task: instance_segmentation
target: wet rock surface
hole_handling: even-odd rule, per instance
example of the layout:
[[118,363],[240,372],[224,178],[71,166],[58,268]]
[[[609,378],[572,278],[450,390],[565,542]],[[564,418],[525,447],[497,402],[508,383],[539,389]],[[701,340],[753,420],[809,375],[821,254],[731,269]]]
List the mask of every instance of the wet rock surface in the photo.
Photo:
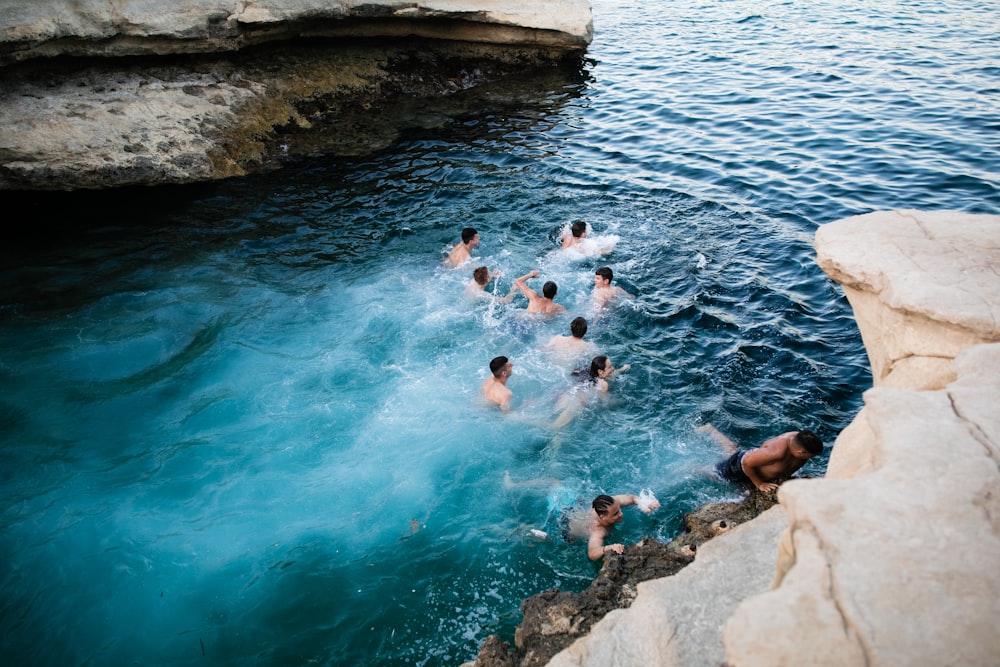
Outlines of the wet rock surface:
[[561,651],[589,632],[594,625],[612,611],[629,607],[636,598],[640,583],[676,574],[696,559],[698,548],[707,541],[752,519],[776,504],[775,495],[753,490],[743,501],[708,503],[685,515],[683,532],[668,543],[647,540],[628,546],[623,554],[606,556],[599,574],[587,589],[579,593],[551,589],[527,599],[522,603],[523,620],[516,630],[513,646],[494,635],[487,638],[474,663],[475,667],[537,667],[546,664]]

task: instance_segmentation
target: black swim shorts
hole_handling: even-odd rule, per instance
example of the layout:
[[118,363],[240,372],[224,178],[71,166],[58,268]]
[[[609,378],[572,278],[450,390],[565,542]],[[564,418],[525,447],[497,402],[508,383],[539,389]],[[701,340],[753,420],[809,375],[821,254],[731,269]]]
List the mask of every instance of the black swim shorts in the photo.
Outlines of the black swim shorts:
[[716,469],[719,475],[730,482],[751,484],[751,480],[747,476],[743,470],[741,462],[742,458],[746,453],[745,451],[738,451],[731,456],[717,464]]

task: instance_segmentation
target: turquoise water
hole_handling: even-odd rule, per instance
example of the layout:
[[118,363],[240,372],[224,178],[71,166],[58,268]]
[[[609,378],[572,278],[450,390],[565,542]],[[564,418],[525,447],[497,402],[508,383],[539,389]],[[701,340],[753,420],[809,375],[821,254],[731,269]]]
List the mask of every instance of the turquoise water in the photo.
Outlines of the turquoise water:
[[[7,664],[455,665],[472,658],[488,633],[512,639],[521,599],[552,587],[580,591],[596,573],[580,545],[532,538],[530,528],[552,529],[549,500],[555,483],[577,497],[652,489],[664,507],[649,517],[628,509],[617,539],[673,538],[685,511],[738,493],[704,473],[721,453],[692,429],[707,419],[748,445],[785,430],[811,425],[829,444],[855,414],[871,376],[847,302],[814,264],[811,238],[819,224],[871,210],[905,208],[1000,211],[998,9],[993,3],[741,2],[597,2],[594,6],[595,39],[582,76],[493,91],[496,107],[405,138],[384,154],[354,161],[317,159],[266,177],[181,189],[28,199],[27,239],[4,241],[0,279],[0,469],[2,477],[0,644]],[[467,224],[482,233],[474,262],[503,270],[499,291],[533,267],[557,283],[568,314],[546,322],[521,316],[521,297],[508,307],[471,303],[462,296],[471,270],[445,270],[439,261]],[[549,428],[558,397],[573,385],[567,367],[540,349],[577,314],[592,320],[588,338],[628,372],[612,380],[609,400],[593,404],[564,429]],[[567,257],[556,250],[560,227],[579,217],[617,244],[606,258]],[[483,406],[477,396],[491,357],[510,356],[515,407],[507,417]],[[613,266],[617,283],[635,295],[597,315],[590,300],[594,267]],[[823,472],[826,455],[806,470]]]

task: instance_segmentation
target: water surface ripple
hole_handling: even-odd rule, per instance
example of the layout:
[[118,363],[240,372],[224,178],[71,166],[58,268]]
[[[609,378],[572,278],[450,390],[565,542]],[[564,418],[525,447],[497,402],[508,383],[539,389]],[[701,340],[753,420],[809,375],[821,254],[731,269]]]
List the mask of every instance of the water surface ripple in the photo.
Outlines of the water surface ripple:
[[[269,176],[196,187],[29,199],[23,239],[4,243],[0,276],[0,527],[0,646],[9,664],[454,665],[473,659],[486,634],[512,638],[521,599],[550,588],[581,590],[597,572],[579,544],[531,539],[531,527],[558,533],[554,501],[651,488],[664,507],[648,518],[628,510],[617,540],[672,539],[685,512],[704,502],[738,497],[739,491],[706,474],[721,453],[693,429],[707,419],[749,446],[786,429],[811,426],[829,443],[852,418],[871,379],[860,338],[843,294],[815,266],[812,236],[822,223],[874,210],[904,208],[1000,212],[998,8],[995,2],[646,2],[594,0],[595,39],[582,73],[540,75],[481,91],[483,112],[458,114],[442,127],[410,132],[401,144],[377,156],[349,161],[317,158]],[[502,270],[499,293],[533,267],[557,284],[568,315],[544,322],[521,316],[521,297],[508,306],[469,303],[462,293],[472,271],[442,269],[440,259],[466,224],[482,232],[475,263]],[[550,428],[558,398],[573,386],[572,367],[541,349],[578,314],[591,320],[588,338],[628,372],[613,380],[609,399],[582,410],[563,430]],[[514,361],[515,410],[504,418],[477,398],[489,359],[503,353]],[[578,218],[614,248],[603,258],[566,256],[556,250],[559,230]],[[591,301],[594,268],[613,266],[618,284],[636,296],[598,312]],[[822,473],[827,455],[810,462],[805,472]]]

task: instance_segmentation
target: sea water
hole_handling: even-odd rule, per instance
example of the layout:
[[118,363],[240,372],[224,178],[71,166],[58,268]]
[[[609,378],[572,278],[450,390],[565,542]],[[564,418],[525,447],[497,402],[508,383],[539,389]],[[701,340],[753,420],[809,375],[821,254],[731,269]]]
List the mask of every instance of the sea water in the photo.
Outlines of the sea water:
[[[614,540],[672,539],[684,513],[707,501],[736,499],[740,491],[710,475],[722,452],[694,428],[709,421],[748,447],[785,430],[811,426],[829,445],[855,414],[871,376],[852,314],[840,291],[815,265],[811,239],[819,224],[875,209],[910,208],[998,212],[998,6],[983,2],[596,2],[595,39],[580,77],[494,87],[491,105],[408,137],[381,155],[347,161],[316,159],[272,175],[195,187],[29,198],[27,212],[9,220],[0,285],[0,469],[2,492],[0,639],[6,664],[453,665],[472,659],[488,633],[512,639],[522,599],[548,589],[583,590],[597,573],[582,544],[563,540],[558,515],[602,493],[648,493],[662,504],[649,516],[629,507]],[[618,367],[607,396],[586,401],[566,427],[552,428],[560,398],[577,386],[571,371],[588,361],[559,359],[542,348],[578,314],[590,320],[587,338]],[[504,273],[490,290],[504,296],[517,276],[539,269],[531,288],[553,279],[566,314],[547,319],[526,316],[521,295],[508,305],[467,299],[465,287],[478,264]],[[512,410],[502,415],[479,397],[491,357],[511,358]],[[559,233],[578,218],[611,247],[605,255],[560,251]],[[598,311],[591,299],[594,269],[607,264],[629,294]],[[440,263],[466,225],[478,228],[482,241],[469,265],[452,271]],[[829,452],[802,471],[821,475]]]

